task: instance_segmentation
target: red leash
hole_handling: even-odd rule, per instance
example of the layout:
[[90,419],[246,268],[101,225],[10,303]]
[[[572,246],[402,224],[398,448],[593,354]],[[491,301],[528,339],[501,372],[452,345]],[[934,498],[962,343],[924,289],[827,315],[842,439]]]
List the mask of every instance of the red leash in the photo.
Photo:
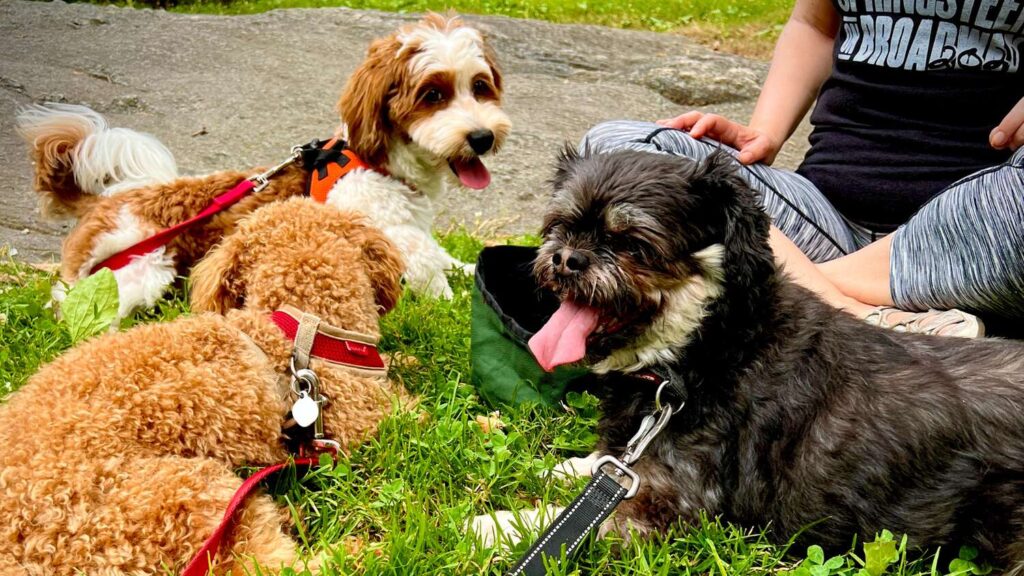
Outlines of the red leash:
[[290,164],[298,161],[312,173],[306,192],[316,201],[322,203],[326,201],[327,193],[337,181],[356,169],[370,169],[367,165],[348,149],[346,141],[331,139],[325,143],[316,140],[306,145],[294,147],[292,156],[280,164],[262,173],[244,180],[227,192],[216,197],[204,210],[183,222],[163,230],[111,256],[97,264],[90,271],[90,275],[104,268],[115,271],[128,265],[135,258],[149,253],[167,244],[190,227],[228,208],[250,193],[261,191],[273,175]]
[[[386,367],[374,343],[373,337],[343,330],[321,323],[317,319],[318,324],[309,349],[310,356],[330,363],[382,372]],[[220,523],[181,574],[185,576],[206,576],[220,548],[224,537],[233,527],[235,514],[259,483],[271,475],[287,467],[286,462],[272,465],[260,470],[244,481],[231,500]],[[280,329],[288,340],[295,341],[303,316],[300,310],[287,306],[271,313],[271,319]],[[317,456],[301,457],[294,460],[295,466],[315,466],[319,460]],[[325,440],[319,446],[334,446],[333,450],[337,450],[337,443],[330,440]],[[318,450],[318,439],[314,436],[313,449]]]
[[[226,510],[219,525],[199,550],[187,567],[182,571],[181,576],[207,576],[221,545],[223,537],[230,531],[234,524],[235,514],[249,496],[263,480],[287,467],[289,463],[285,462],[272,465],[260,470],[245,480],[233,497]],[[319,456],[301,458],[294,460],[295,466],[315,466],[319,461]]]
[[256,182],[246,179],[227,192],[218,196],[203,210],[194,216],[174,226],[165,229],[109,257],[93,267],[90,271],[90,275],[104,268],[109,268],[112,272],[128,265],[133,258],[147,254],[167,244],[191,226],[212,216],[226,209],[240,200],[254,190]]

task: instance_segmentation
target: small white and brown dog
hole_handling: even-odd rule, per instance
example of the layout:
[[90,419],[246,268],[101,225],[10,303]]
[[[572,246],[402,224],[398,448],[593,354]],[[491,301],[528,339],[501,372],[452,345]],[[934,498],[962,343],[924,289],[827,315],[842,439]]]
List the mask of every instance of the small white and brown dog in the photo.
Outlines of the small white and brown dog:
[[[450,257],[431,236],[437,201],[449,188],[460,184],[478,190],[490,184],[490,175],[480,158],[500,149],[512,125],[501,106],[502,80],[493,51],[482,34],[453,15],[430,14],[372,43],[366,59],[349,78],[338,106],[348,146],[367,166],[351,171],[330,190],[325,201],[339,209],[361,211],[398,246],[407,264],[406,283],[413,291],[444,298],[452,296],[445,272],[454,268],[470,272],[471,267]],[[36,171],[35,186],[44,214],[71,216],[79,220],[62,246],[62,279],[70,284],[90,274],[98,263],[168,226],[198,213],[217,196],[260,170],[224,171],[200,177],[179,178],[172,154],[153,137],[122,128],[109,128],[102,117],[84,106],[48,105],[27,107],[18,116],[18,130],[31,146]],[[306,193],[307,175],[295,164],[272,178],[266,189],[239,202],[221,214],[185,231],[168,244],[114,272],[119,288],[122,316],[136,308],[153,306],[179,274],[186,274],[193,264],[234,227],[239,218],[268,202]]]
[[406,280],[414,290],[445,298],[452,296],[444,271],[457,267],[471,273],[471,267],[450,257],[431,235],[437,200],[453,184],[481,190],[490,184],[490,175],[480,158],[501,148],[512,124],[501,107],[502,79],[493,50],[479,31],[464,24],[458,16],[429,13],[421,20],[371,44],[366,62],[352,75],[338,105],[352,149],[371,166],[380,168],[350,175],[337,183],[326,201],[338,208],[363,211],[399,248],[406,260]]

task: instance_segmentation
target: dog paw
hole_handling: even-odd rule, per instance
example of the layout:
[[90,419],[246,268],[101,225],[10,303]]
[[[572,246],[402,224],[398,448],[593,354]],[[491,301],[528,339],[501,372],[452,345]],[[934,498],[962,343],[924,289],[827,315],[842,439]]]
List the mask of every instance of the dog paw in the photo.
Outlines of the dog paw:
[[476,267],[475,264],[461,262],[456,260],[453,264],[453,269],[460,271],[464,274],[468,276],[474,276]]
[[545,478],[551,477],[562,480],[567,479],[585,477],[591,477],[593,464],[599,457],[599,453],[595,451],[585,457],[578,457],[570,458],[556,465],[552,470],[543,472],[541,476]]
[[449,300],[453,298],[453,292],[447,281],[447,279],[443,273],[438,273],[427,276],[421,276],[407,275],[405,279],[409,287],[414,293],[424,295],[432,298],[439,299]]
[[447,300],[451,300],[454,295],[453,291],[449,285],[446,283],[439,289],[430,291],[430,295],[438,299]]
[[477,516],[472,519],[467,526],[468,530],[476,536],[478,542],[485,548],[493,548],[496,543],[508,541],[507,546],[511,546],[521,540],[522,536],[512,528],[512,513],[508,511],[496,511],[490,514]]
[[620,518],[618,514],[613,514],[598,527],[597,538],[604,539],[607,535],[612,534],[618,535],[622,540],[624,545],[628,545],[634,537],[644,539],[650,536],[654,531],[650,525],[640,522],[630,518]]
[[548,506],[542,508],[516,511],[495,511],[489,514],[474,517],[468,524],[467,529],[475,535],[479,543],[483,546],[489,548],[497,546],[504,549],[510,548],[525,538],[551,522],[564,508]]

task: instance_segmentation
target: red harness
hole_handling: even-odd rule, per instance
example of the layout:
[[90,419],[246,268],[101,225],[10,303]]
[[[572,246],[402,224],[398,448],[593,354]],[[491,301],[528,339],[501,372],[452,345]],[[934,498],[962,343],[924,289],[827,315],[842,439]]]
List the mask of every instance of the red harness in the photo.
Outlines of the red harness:
[[303,146],[293,148],[293,155],[286,161],[260,174],[243,180],[230,190],[214,198],[208,206],[196,215],[178,224],[165,229],[109,257],[97,264],[90,271],[90,275],[104,268],[114,271],[129,265],[134,258],[142,256],[168,244],[187,229],[225,210],[251,193],[261,191],[273,175],[294,162],[298,161],[311,172],[306,193],[318,202],[325,203],[328,193],[335,183],[356,169],[369,169],[368,165],[356,156],[342,140],[332,139],[324,143],[315,141]]
[[[375,345],[364,336],[321,325],[317,330],[310,352],[310,357],[334,364],[376,371],[385,370],[385,365]],[[219,524],[183,571],[180,576],[207,576],[225,536],[229,534],[234,524],[236,514],[250,494],[269,476],[286,468],[289,463],[283,462],[263,468],[245,480],[230,501]],[[282,331],[289,340],[294,341],[300,322],[294,309],[281,309],[271,313],[271,319]],[[294,459],[294,465],[308,467],[316,465],[319,461],[319,455]]]
[[[322,325],[317,332],[311,350],[311,356],[333,364],[372,370],[382,370],[386,367],[375,345],[353,333],[343,331]],[[276,325],[282,330],[288,339],[294,341],[301,320],[291,311],[280,309],[272,313],[271,318]]]

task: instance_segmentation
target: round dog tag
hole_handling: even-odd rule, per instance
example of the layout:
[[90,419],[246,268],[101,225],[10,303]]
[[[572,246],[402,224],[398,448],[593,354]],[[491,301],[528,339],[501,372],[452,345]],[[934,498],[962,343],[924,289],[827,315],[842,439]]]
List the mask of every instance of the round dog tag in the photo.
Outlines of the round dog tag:
[[319,408],[317,404],[306,392],[302,392],[297,400],[293,405],[291,410],[292,416],[296,423],[303,428],[308,427],[314,423],[318,417],[319,413]]

